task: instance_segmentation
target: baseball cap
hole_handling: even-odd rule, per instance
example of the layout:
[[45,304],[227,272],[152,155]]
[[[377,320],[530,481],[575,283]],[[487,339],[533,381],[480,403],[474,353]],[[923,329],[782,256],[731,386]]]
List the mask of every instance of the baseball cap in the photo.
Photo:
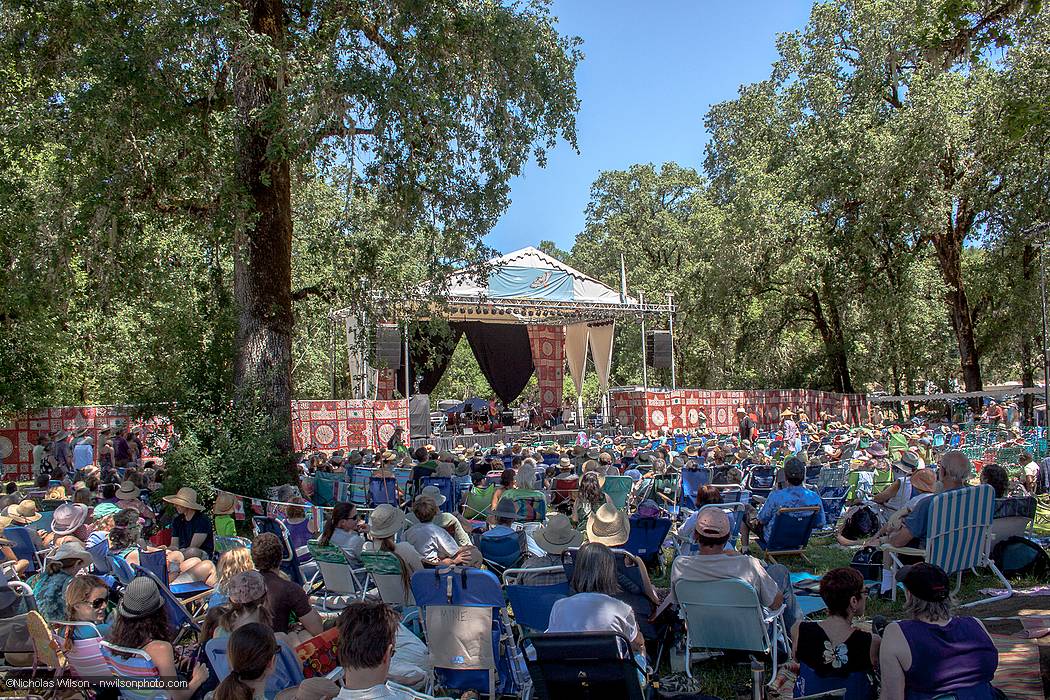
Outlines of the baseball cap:
[[924,562],[905,566],[898,570],[895,577],[897,582],[902,583],[906,589],[919,599],[930,602],[942,602],[949,598],[950,590],[950,583],[948,575],[938,566]]
[[786,461],[784,466],[785,476],[790,479],[805,479],[806,467],[803,461],[796,457],[792,457]]

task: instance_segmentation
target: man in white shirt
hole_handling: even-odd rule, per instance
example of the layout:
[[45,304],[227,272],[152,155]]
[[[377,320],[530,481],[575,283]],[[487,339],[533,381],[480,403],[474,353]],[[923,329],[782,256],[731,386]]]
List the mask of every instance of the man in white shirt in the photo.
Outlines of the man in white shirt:
[[460,546],[448,532],[433,522],[439,511],[434,501],[425,496],[418,496],[413,503],[412,510],[419,522],[411,527],[405,532],[404,539],[416,549],[423,560],[431,565],[455,565],[480,566],[482,562],[480,551],[472,546]]
[[336,698],[340,700],[376,700],[388,698],[396,700],[432,700],[432,696],[421,693],[387,680],[392,657],[394,653],[400,616],[386,604],[376,601],[360,601],[351,604],[342,613],[339,624],[339,661],[344,671],[343,686]]

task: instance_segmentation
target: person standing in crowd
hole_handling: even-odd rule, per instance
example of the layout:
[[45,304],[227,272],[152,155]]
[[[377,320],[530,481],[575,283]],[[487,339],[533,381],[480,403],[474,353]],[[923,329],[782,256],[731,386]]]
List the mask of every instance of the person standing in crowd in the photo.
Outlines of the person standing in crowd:
[[782,428],[784,435],[784,440],[793,447],[799,435],[798,427],[794,419],[795,413],[789,408],[781,413],[782,423]]
[[125,468],[131,460],[131,450],[127,440],[127,431],[125,427],[118,427],[115,432],[115,436],[113,440],[113,448],[114,464],[118,469]]
[[349,605],[339,618],[339,662],[344,672],[342,687],[336,700],[377,700],[381,698],[395,700],[434,700],[431,696],[417,692],[388,680],[391,661],[394,653],[400,620],[400,615],[385,603],[373,601],[358,601]]
[[235,501],[233,496],[226,492],[219,492],[216,497],[212,510],[214,523],[214,531],[216,536],[223,537],[233,537],[237,535],[236,526],[233,516],[235,509]]
[[404,428],[399,425],[394,428],[393,433],[386,443],[386,448],[391,451],[399,453],[407,453],[407,449],[405,445],[404,436]]
[[72,452],[72,465],[75,473],[80,474],[81,470],[94,465],[94,442],[91,437],[86,435],[81,437],[74,446]]
[[50,465],[47,460],[48,442],[47,436],[42,433],[37,435],[32,454],[32,472],[34,479],[43,473],[50,472]]
[[113,482],[117,481],[115,474],[115,462],[112,435],[112,431],[109,427],[103,426],[98,433],[98,464],[103,482]]
[[911,618],[888,624],[885,630],[880,648],[881,700],[900,700],[949,696],[971,700],[991,700],[1001,696],[991,685],[998,663],[998,652],[982,623],[973,617],[952,617],[951,581],[943,570],[932,564],[923,562],[898,569],[896,580],[903,584],[906,592],[905,610]]
[[740,440],[754,440],[757,432],[757,427],[743,406],[739,406],[736,411],[738,422],[738,435]]
[[982,420],[986,422],[992,428],[997,427],[1003,422],[1004,416],[1004,412],[1001,406],[994,400],[990,400],[988,405],[982,416]]

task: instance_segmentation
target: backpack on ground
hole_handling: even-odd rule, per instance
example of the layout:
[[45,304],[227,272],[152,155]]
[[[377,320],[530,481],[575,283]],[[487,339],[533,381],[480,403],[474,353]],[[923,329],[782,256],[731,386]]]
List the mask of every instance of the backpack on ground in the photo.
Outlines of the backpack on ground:
[[1005,577],[1010,578],[1031,575],[1037,577],[1045,577],[1050,570],[1050,558],[1044,550],[1036,543],[1026,538],[1014,535],[996,544],[991,553],[992,560]]
[[842,535],[846,539],[854,541],[865,539],[877,533],[880,527],[880,522],[877,514],[868,505],[862,505],[850,509],[843,524]]

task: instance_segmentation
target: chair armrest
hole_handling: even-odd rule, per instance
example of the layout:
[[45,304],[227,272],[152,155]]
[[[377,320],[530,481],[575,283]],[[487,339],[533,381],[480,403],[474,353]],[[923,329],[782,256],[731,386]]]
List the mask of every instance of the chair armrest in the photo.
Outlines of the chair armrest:
[[763,621],[768,624],[772,622],[783,615],[786,609],[786,604],[782,604],[780,607],[775,610],[767,611]]
[[914,556],[925,557],[926,551],[923,549],[908,547],[895,547],[886,543],[879,546],[882,551],[909,556]]

